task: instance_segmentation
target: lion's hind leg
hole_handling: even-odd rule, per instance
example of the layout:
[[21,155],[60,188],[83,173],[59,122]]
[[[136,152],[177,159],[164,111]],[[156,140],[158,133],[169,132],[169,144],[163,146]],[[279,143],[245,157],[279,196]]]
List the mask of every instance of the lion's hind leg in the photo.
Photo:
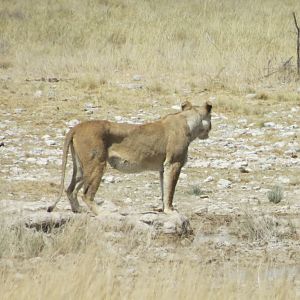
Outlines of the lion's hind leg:
[[81,211],[79,203],[77,197],[77,195],[79,191],[83,185],[83,177],[81,165],[79,160],[75,152],[74,147],[75,146],[71,145],[71,149],[73,165],[73,172],[71,181],[67,190],[66,191],[71,207],[72,211],[76,213]]
[[94,200],[95,195],[98,189],[105,169],[106,164],[106,160],[96,164],[91,165],[87,172],[88,176],[84,176],[84,183],[83,200],[94,214],[97,215],[99,214],[99,209],[97,205]]

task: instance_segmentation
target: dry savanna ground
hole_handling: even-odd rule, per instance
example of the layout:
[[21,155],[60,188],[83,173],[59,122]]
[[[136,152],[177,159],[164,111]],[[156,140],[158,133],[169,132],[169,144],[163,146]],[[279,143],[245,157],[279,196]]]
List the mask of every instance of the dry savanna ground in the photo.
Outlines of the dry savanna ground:
[[[296,70],[296,36],[292,12],[300,16],[300,1],[238,1],[196,0],[176,1],[96,0],[16,1],[1,0],[0,8],[0,299],[157,299],[295,299],[300,297],[300,85]],[[189,218],[194,233],[186,236],[154,235],[131,226],[123,226],[102,222],[100,226],[89,214],[78,215],[61,227],[40,230],[26,227],[22,222],[11,225],[10,220],[22,217],[22,206],[29,214],[31,208],[42,211],[58,195],[63,138],[69,127],[80,121],[91,119],[106,119],[122,122],[148,122],[166,114],[175,112],[181,101],[189,100],[197,104],[208,99],[214,103],[212,131],[209,140],[194,142],[190,147],[188,162],[181,174],[174,200],[176,208]],[[151,210],[159,201],[159,177],[154,172],[122,175],[109,167],[96,197],[97,202],[104,202],[118,212],[141,213]],[[65,196],[57,210],[70,212]],[[17,215],[13,205],[20,208]]]

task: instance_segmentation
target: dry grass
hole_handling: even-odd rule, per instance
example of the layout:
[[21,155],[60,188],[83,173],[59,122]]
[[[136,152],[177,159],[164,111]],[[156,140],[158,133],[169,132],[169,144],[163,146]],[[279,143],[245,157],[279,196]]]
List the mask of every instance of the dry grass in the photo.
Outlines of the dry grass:
[[[220,266],[205,266],[193,263],[188,257],[176,260],[166,256],[163,260],[155,259],[151,246],[156,242],[127,227],[123,235],[118,234],[114,235],[106,232],[105,228],[97,228],[87,219],[81,219],[72,222],[61,229],[53,229],[52,233],[45,234],[23,229],[16,229],[7,234],[9,229],[2,227],[0,231],[2,251],[2,257],[8,258],[18,265],[17,269],[4,267],[0,269],[0,281],[1,299],[93,299],[97,298],[104,299],[206,299],[293,299],[296,292],[292,281],[283,276],[279,276],[275,279],[268,275],[268,268],[264,267],[257,270],[245,269],[238,266],[230,267],[225,264]],[[34,260],[21,260],[29,257],[40,257]]]
[[276,72],[266,80],[293,80],[293,74],[287,77],[287,72],[293,72],[294,61],[288,64],[289,68],[281,68],[284,62],[295,54],[295,43],[294,26],[291,11],[300,11],[299,1],[246,1],[237,4],[235,0],[222,2],[216,0],[200,2],[191,0],[174,3],[170,0],[156,1],[100,1],[92,0],[87,3],[77,0],[51,1],[37,1],[30,0],[25,2],[21,1],[2,1],[0,11],[0,54],[11,58],[13,66],[16,70],[37,74],[59,75],[83,72],[94,74],[104,74],[108,77],[123,75],[127,72],[138,72],[150,76],[159,77],[167,74],[172,82],[177,78],[196,78],[208,85],[229,86],[246,85],[251,82],[259,82],[265,74]]

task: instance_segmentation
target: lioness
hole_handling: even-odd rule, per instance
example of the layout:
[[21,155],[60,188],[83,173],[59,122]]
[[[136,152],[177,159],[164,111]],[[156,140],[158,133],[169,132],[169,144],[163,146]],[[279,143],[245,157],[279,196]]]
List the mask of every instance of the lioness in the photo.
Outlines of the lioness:
[[99,214],[97,205],[94,201],[107,161],[113,168],[126,173],[133,173],[148,170],[159,171],[161,189],[162,211],[169,214],[173,209],[172,201],[181,169],[187,160],[188,147],[195,138],[207,139],[211,126],[211,113],[212,105],[207,101],[203,107],[193,106],[190,102],[186,102],[181,105],[182,112],[170,114],[157,121],[141,125],[131,124],[122,124],[103,120],[97,121],[87,121],[77,125],[69,131],[65,139],[63,151],[61,186],[59,196],[55,203],[48,208],[48,212],[52,212],[63,193],[68,150],[71,149],[73,164],[73,173],[71,183],[66,191],[73,212],[79,212],[80,208],[77,198],[78,191],[83,187],[83,200],[94,214]]

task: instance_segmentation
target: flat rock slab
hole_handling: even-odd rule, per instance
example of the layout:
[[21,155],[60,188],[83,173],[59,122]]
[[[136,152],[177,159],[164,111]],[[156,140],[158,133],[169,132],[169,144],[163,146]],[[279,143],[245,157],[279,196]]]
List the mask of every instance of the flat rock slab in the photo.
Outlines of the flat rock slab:
[[22,224],[29,228],[33,228],[47,232],[54,227],[59,227],[72,220],[78,218],[84,218],[87,214],[90,215],[92,222],[99,222],[102,226],[107,226],[113,230],[120,230],[126,226],[130,226],[142,231],[150,232],[155,235],[161,234],[176,235],[187,235],[192,233],[192,231],[189,220],[187,217],[175,211],[169,214],[154,212],[134,212],[122,213],[120,208],[111,202],[106,200],[99,206],[101,212],[99,216],[94,216],[88,212],[77,214],[73,213],[69,208],[68,203],[62,201],[55,212],[48,213],[46,210],[51,201],[47,201],[43,200],[35,202],[24,201],[2,200],[0,203],[0,218],[9,226],[14,226]]

